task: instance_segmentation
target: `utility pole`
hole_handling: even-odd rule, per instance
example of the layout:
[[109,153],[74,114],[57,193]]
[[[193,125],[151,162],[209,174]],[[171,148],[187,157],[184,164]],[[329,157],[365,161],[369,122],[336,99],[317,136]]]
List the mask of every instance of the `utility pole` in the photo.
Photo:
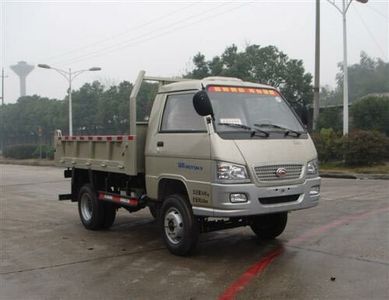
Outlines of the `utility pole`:
[[70,67],[69,70],[68,76],[69,80],[69,89],[68,93],[69,109],[69,135],[72,136],[73,134],[73,125],[72,108],[72,72]]
[[4,78],[7,77],[4,73],[4,67],[2,67],[1,78],[1,84],[2,88],[1,97],[1,134],[1,150],[3,153],[4,145]]
[[316,0],[316,23],[315,46],[315,67],[314,90],[314,95],[313,116],[313,130],[316,130],[318,125],[318,121],[320,110],[320,0]]
[[[343,84],[343,135],[347,135],[349,131],[349,109],[348,102],[349,104],[348,87],[348,72],[347,49],[347,33],[346,16],[347,10],[349,6],[348,5],[346,10],[346,4],[345,0],[343,0],[342,3],[342,12],[343,34],[343,74],[344,72]],[[351,5],[351,0],[350,3]]]
[[2,107],[4,104],[4,79],[5,77],[4,72],[4,68],[2,68],[1,79],[2,77],[2,92],[1,96],[2,94],[1,98],[2,102]]
[[[347,135],[349,131],[349,106],[348,85],[348,73],[347,50],[347,36],[346,15],[348,10],[353,0],[342,0],[342,8],[338,7],[334,0],[326,0],[335,7],[342,16],[343,30],[343,71],[344,75],[343,80],[343,135]],[[368,0],[356,0],[356,1],[364,4],[368,2]]]

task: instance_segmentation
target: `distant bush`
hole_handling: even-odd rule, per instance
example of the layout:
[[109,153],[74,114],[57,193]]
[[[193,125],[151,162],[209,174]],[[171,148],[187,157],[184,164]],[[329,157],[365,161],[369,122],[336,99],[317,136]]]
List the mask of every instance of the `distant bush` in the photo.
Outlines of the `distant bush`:
[[349,166],[366,165],[371,165],[384,162],[388,155],[388,138],[384,134],[374,131],[354,130],[346,136],[342,138],[342,151],[344,155],[345,164]]
[[361,100],[355,103],[351,107],[351,113],[353,121],[353,127],[366,130],[375,130],[386,133],[386,135],[389,135],[389,97],[376,97],[372,96]]
[[318,123],[317,125],[319,129],[326,129],[331,128],[336,131],[338,131],[342,130],[342,119],[341,108],[337,107],[333,107],[331,108],[325,108],[321,109],[319,116]]
[[332,129],[322,129],[319,133],[315,133],[312,135],[318,154],[319,161],[324,163],[334,161],[343,161],[346,166],[360,166],[377,164],[389,159],[389,138],[383,134],[376,131],[352,130],[347,136],[343,136],[339,133],[334,132]]
[[321,162],[326,162],[340,160],[342,159],[342,139],[341,141],[342,136],[340,133],[336,133],[332,128],[323,128],[318,132],[313,134],[312,136],[318,153],[318,157]]
[[6,146],[3,151],[3,155],[5,158],[22,159],[29,159],[34,157],[34,153],[36,149],[37,145],[29,144],[21,144],[19,145],[14,145]]
[[11,145],[4,148],[3,155],[5,158],[18,159],[25,159],[40,158],[40,152],[41,150],[42,152],[42,158],[51,159],[55,158],[54,157],[54,149],[52,146],[48,145],[42,145],[42,147],[40,151],[40,146],[39,145],[31,144],[22,144],[18,145]]
[[41,158],[52,159],[50,160],[54,159],[54,151],[55,151],[53,147],[49,145],[41,145],[41,149],[39,145],[37,145],[35,150],[33,154],[33,157],[36,158],[40,158],[40,155],[42,155],[42,157]]

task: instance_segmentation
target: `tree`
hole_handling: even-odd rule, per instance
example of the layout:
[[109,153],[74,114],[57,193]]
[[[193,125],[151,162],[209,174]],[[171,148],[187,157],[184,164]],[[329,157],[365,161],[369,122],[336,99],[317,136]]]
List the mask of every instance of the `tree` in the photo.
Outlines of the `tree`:
[[351,108],[351,112],[354,126],[356,128],[368,130],[375,130],[379,131],[384,132],[389,136],[389,97],[375,97],[371,96],[363,99],[353,104]]
[[98,104],[104,92],[104,87],[99,81],[95,81],[91,84],[87,83],[82,86],[79,90],[73,91],[72,95],[73,115],[73,125],[75,134],[96,134],[98,129],[101,125],[101,121],[98,117]]
[[[129,132],[129,98],[133,86],[129,81],[124,81],[107,89],[98,80],[91,83],[86,83],[79,89],[72,92],[74,134],[79,135],[112,134],[125,134]],[[61,129],[64,135],[68,134],[68,102],[67,97],[63,100],[50,99],[35,95],[18,98],[17,103],[4,105],[0,109],[4,109],[4,132],[0,127],[0,137],[4,139],[6,145],[31,143],[36,144],[40,141],[47,144],[52,143],[54,133],[56,129]],[[145,121],[150,114],[152,104],[158,89],[158,84],[144,82],[141,87],[137,100],[137,117],[138,121]],[[39,136],[41,131],[42,137]]]
[[[365,52],[361,52],[360,57],[360,63],[348,67],[349,79],[349,101],[351,103],[369,94],[376,93],[382,93],[389,92],[389,64],[380,59],[374,59],[368,56]],[[343,92],[343,68],[342,64],[339,64],[340,72],[336,75],[337,83],[337,87],[336,91],[342,98]]]
[[216,56],[212,59],[207,61],[204,55],[199,53],[194,56],[193,61],[195,67],[192,71],[187,73],[184,77],[193,78],[203,78],[209,76],[220,76],[237,77],[243,80],[267,84],[278,87],[290,103],[296,106],[296,103],[303,104],[311,103],[313,95],[311,81],[312,83],[312,74],[306,73],[302,61],[295,59],[291,59],[276,47],[272,46],[262,47],[258,45],[250,45],[246,47],[244,51],[239,51],[235,44],[226,48],[222,55]]
[[123,81],[116,86],[112,86],[101,95],[103,96],[99,99],[98,106],[98,113],[97,117],[100,121],[101,128],[97,133],[104,134],[123,134],[128,132],[129,127],[128,119],[129,113],[129,98],[130,92],[132,88],[132,84],[127,81]]
[[[348,67],[349,77],[349,103],[352,104],[350,109],[352,120],[351,127],[362,129],[375,129],[389,134],[384,124],[389,124],[389,119],[385,109],[385,99],[368,100],[366,99],[360,101],[360,99],[369,95],[375,98],[375,94],[387,94],[389,91],[389,63],[386,63],[380,59],[374,59],[368,56],[365,52],[361,52],[359,63],[353,65]],[[340,72],[336,75],[337,83],[336,89],[332,89],[327,86],[321,89],[321,100],[322,108],[319,120],[319,128],[331,128],[338,130],[341,128],[342,118],[341,112],[343,103],[343,66],[339,63]]]
[[150,114],[154,99],[158,91],[158,85],[159,84],[155,83],[144,82],[141,87],[138,97],[137,102],[137,121],[143,121],[147,120],[150,115]]
[[318,129],[320,129],[331,128],[336,131],[341,131],[342,129],[342,113],[340,108],[338,107],[333,107],[329,108],[321,109],[318,121]]
[[50,143],[55,129],[63,127],[67,121],[66,114],[64,110],[63,101],[41,97],[36,95],[31,96],[25,96],[18,99],[17,103],[4,105],[4,132],[2,133],[6,144],[27,143],[37,143],[39,139],[39,134],[41,134],[41,141],[45,143]]

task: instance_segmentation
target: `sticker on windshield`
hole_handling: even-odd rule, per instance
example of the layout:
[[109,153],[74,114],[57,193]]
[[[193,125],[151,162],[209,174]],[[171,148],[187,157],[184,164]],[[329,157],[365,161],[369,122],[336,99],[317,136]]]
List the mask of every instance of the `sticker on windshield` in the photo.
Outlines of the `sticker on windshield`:
[[282,99],[281,98],[277,96],[276,98],[275,96],[276,101],[279,103],[283,102],[282,101]]
[[237,118],[222,118],[224,119],[220,119],[220,123],[224,123],[235,124],[242,125],[242,123],[241,119]]

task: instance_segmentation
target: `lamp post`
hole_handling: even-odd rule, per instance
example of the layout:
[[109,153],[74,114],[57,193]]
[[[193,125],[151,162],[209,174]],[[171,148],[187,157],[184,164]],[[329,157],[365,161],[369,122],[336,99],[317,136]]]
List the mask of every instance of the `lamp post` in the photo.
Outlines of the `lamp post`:
[[78,76],[82,73],[88,71],[99,71],[102,69],[99,67],[92,67],[92,68],[75,71],[72,72],[71,68],[67,71],[52,67],[46,64],[38,64],[38,67],[46,69],[51,69],[56,71],[66,79],[69,85],[68,91],[69,107],[69,135],[72,136],[73,134],[73,130],[72,109],[72,81]]
[[318,125],[318,121],[320,109],[320,0],[316,0],[316,13],[315,36],[315,70],[314,85],[313,118],[313,130],[316,130]]
[[3,154],[4,148],[4,134],[5,136],[4,129],[4,123],[5,125],[4,118],[4,78],[8,77],[4,75],[4,68],[2,68],[1,77],[1,84],[2,88],[1,97],[1,134],[1,150]]
[[[344,74],[343,83],[343,135],[348,134],[349,130],[349,111],[348,102],[349,104],[348,97],[348,75],[347,52],[347,40],[346,15],[349,8],[353,0],[342,0],[342,7],[340,8],[335,2],[335,0],[326,0],[331,4],[337,9],[342,16],[343,24],[343,70]],[[354,0],[364,4],[368,2],[368,0]]]

